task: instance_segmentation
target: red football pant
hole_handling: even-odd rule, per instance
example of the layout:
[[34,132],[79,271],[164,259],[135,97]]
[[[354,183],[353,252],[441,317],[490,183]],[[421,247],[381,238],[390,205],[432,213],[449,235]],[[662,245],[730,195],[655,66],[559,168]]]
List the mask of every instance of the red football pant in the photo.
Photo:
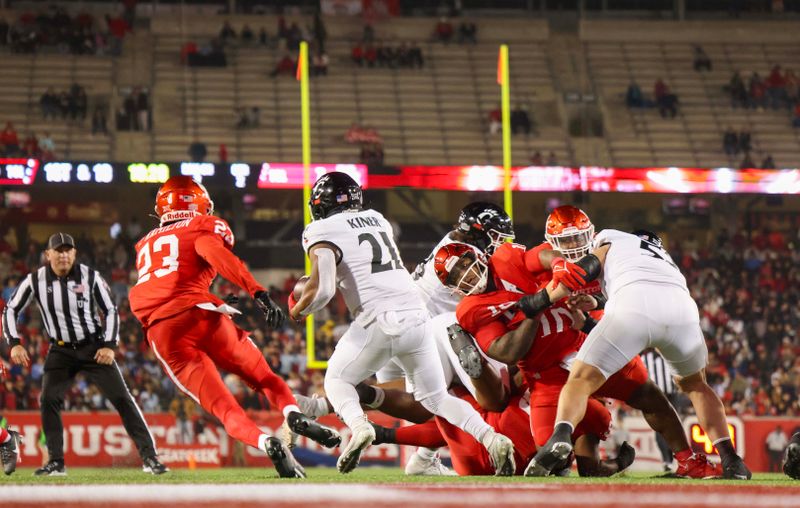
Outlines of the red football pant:
[[438,427],[434,418],[424,423],[401,427],[395,429],[395,443],[401,445],[419,446],[434,449],[446,446],[447,444]]
[[627,402],[636,390],[649,381],[649,374],[643,362],[639,356],[636,356],[620,370],[607,379],[605,383],[595,392],[594,396],[613,398],[623,402]]
[[185,393],[221,421],[229,435],[258,449],[258,439],[263,432],[248,417],[224,383],[217,368],[238,376],[254,390],[265,394],[273,406],[282,409],[288,405],[295,405],[296,401],[291,391],[282,378],[273,373],[260,351],[249,338],[247,332],[238,328],[228,316],[217,312],[192,308],[171,317],[157,322],[147,329],[147,338],[163,368],[180,390]]
[[[489,412],[481,408],[477,402],[472,396],[465,392],[456,396],[470,403],[476,409],[483,419],[493,427],[495,431],[506,436],[514,443],[515,451],[516,474],[522,474],[527,465],[536,452],[529,425],[529,416],[526,411],[521,408],[521,396],[513,396],[503,412]],[[454,470],[461,476],[476,475],[495,475],[495,469],[486,448],[469,434],[454,426],[442,418],[435,417],[437,424],[448,445]]]

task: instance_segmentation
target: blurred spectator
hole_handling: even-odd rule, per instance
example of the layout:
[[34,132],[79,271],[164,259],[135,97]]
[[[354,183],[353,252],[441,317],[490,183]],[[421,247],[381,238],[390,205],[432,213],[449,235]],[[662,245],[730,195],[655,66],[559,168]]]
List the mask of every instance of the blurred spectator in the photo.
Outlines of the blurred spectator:
[[792,126],[796,128],[800,127],[800,103],[797,103],[794,108],[793,116],[792,121]]
[[788,106],[788,95],[786,89],[786,82],[780,65],[774,65],[769,75],[766,80],[766,91],[772,108],[777,109]]
[[39,157],[40,151],[37,136],[32,132],[28,132],[23,145],[23,151],[26,157]]
[[412,42],[408,52],[409,66],[414,67],[422,68],[424,65],[424,60],[422,50],[416,42]]
[[384,159],[384,152],[381,144],[377,143],[364,143],[361,148],[360,157],[360,162],[367,165],[373,166],[382,166]]
[[329,58],[326,53],[316,53],[312,59],[312,76],[320,76],[327,75],[328,70]]
[[46,119],[49,117],[55,118],[59,113],[59,98],[51,86],[42,95],[40,99],[40,106],[43,118]]
[[92,135],[99,133],[106,135],[108,134],[107,125],[107,109],[105,105],[95,105],[92,115]]
[[531,155],[530,160],[530,164],[534,166],[542,166],[543,164],[543,158],[541,152],[537,150]]
[[16,131],[13,126],[12,122],[8,121],[2,132],[0,132],[0,151],[2,151],[3,155],[7,157],[12,157],[17,155],[20,149],[18,136]]
[[548,155],[548,157],[546,163],[547,166],[557,166],[558,162],[554,151],[550,151]]
[[136,98],[136,112],[138,123],[138,130],[145,131],[150,131],[150,112],[148,96],[147,92],[140,88],[136,88],[133,93]]
[[231,40],[235,40],[237,36],[236,32],[230,24],[230,22],[226,20],[221,28],[218,36],[221,41],[226,44]]
[[208,152],[205,143],[199,141],[195,141],[190,144],[188,151],[189,157],[192,162],[204,162]]
[[109,29],[110,37],[110,43],[109,48],[111,56],[121,56],[123,40],[127,33],[131,31],[131,29],[127,22],[121,17],[112,18],[108,15],[106,15],[106,22]]
[[345,134],[344,138],[346,142],[353,144],[383,144],[382,138],[377,130],[373,128],[359,125],[358,123],[354,122]]
[[4,47],[7,45],[10,26],[4,17],[0,17],[0,47]]
[[436,23],[435,29],[435,36],[438,41],[448,44],[452,40],[454,29],[452,24],[447,18],[443,17]]
[[654,88],[654,95],[660,114],[662,118],[675,118],[677,114],[677,107],[678,99],[676,95],[672,93],[668,86],[664,82],[660,77],[655,83]]
[[726,154],[730,156],[734,156],[738,154],[739,150],[739,142],[738,137],[732,126],[729,126],[723,135],[723,147]]
[[250,28],[248,24],[244,24],[241,34],[241,38],[243,43],[248,45],[253,43],[255,39],[255,35],[251,28]]
[[364,60],[368,67],[374,67],[377,63],[377,51],[374,45],[370,44],[366,48],[364,52]]
[[636,81],[632,80],[627,88],[625,101],[628,108],[641,108],[646,106],[644,97],[640,87]]
[[749,152],[745,152],[744,157],[740,165],[740,169],[746,169],[753,168],[755,167],[755,163],[753,161]]
[[260,127],[260,108],[257,106],[252,106],[248,112],[248,122],[251,127]]
[[499,106],[492,110],[488,114],[488,121],[489,133],[493,135],[501,132],[502,128],[502,116],[501,111]]
[[510,122],[512,134],[523,133],[527,135],[531,134],[532,126],[533,125],[527,112],[519,105],[517,105],[510,115]]
[[258,35],[258,41],[261,46],[267,46],[269,42],[269,38],[267,33],[264,27],[261,27],[261,28]]
[[374,29],[371,24],[365,24],[363,28],[361,41],[365,44],[369,45],[374,42],[375,38],[375,33]]
[[227,147],[225,143],[220,143],[218,151],[218,158],[220,163],[223,164],[227,164],[228,160],[228,151]]
[[743,127],[739,134],[738,139],[738,146],[739,150],[743,152],[748,153],[752,150],[752,138],[750,130],[746,127]]
[[737,107],[749,107],[749,99],[748,90],[741,76],[740,71],[736,70],[729,81],[728,90],[731,97],[731,107],[735,109]]
[[198,47],[195,41],[188,41],[182,46],[180,55],[181,63],[187,65],[189,61],[190,56],[196,55],[198,52]]
[[289,54],[285,54],[277,63],[273,69],[270,73],[270,77],[274,78],[280,75],[294,76],[296,69],[296,63]]
[[694,45],[693,48],[694,56],[694,60],[693,64],[694,70],[698,72],[702,70],[711,71],[712,69],[712,63],[710,59],[703,49],[701,45]]
[[776,165],[773,158],[771,154],[767,154],[763,160],[761,164],[761,168],[764,169],[776,169]]
[[459,25],[458,30],[458,43],[462,44],[468,42],[473,44],[477,44],[477,40],[476,36],[477,32],[477,28],[475,24],[471,22],[462,21]]
[[351,60],[359,66],[364,66],[364,51],[361,43],[356,43],[351,50]]
[[55,143],[50,135],[50,133],[46,131],[43,136],[39,138],[39,146],[41,153],[42,160],[46,161],[50,161],[55,158],[56,148]]
[[775,472],[780,473],[782,470],[782,462],[785,449],[788,444],[788,437],[779,424],[773,431],[768,434],[765,440],[765,446],[769,459],[769,472]]
[[760,76],[757,72],[753,72],[749,81],[749,99],[748,103],[749,107],[754,107],[760,109],[764,109],[766,106],[766,85]]

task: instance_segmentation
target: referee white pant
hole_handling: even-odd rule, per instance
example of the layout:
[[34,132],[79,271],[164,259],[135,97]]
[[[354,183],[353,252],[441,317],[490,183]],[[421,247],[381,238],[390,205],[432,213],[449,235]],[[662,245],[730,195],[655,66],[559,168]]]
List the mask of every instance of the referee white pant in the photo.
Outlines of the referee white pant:
[[355,386],[371,376],[393,358],[399,363],[406,375],[407,382],[416,400],[432,413],[443,418],[471,435],[480,441],[491,428],[468,403],[449,394],[441,364],[433,338],[433,328],[426,312],[422,310],[390,311],[379,314],[376,319],[364,327],[357,322],[353,322],[337,344],[334,352],[329,361],[324,384],[327,397],[337,414],[351,429],[365,420],[365,414],[361,408]]

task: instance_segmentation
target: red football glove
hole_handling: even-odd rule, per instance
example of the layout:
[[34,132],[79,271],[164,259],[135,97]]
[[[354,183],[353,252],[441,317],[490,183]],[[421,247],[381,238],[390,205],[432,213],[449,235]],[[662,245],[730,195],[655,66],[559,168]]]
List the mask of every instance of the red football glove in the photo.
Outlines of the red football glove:
[[551,263],[552,275],[552,279],[556,286],[560,283],[564,285],[569,289],[573,291],[586,285],[584,277],[586,274],[585,270],[576,264],[568,262],[563,258],[554,258]]
[[288,298],[288,310],[291,312],[294,307],[297,303],[297,301],[294,296],[294,292],[290,292]]

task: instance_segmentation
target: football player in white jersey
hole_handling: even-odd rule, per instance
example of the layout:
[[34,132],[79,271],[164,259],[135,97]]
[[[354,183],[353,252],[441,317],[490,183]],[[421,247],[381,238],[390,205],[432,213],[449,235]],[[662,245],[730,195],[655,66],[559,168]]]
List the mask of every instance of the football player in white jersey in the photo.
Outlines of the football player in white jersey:
[[[569,378],[560,395],[554,433],[545,446],[541,448],[528,467],[532,475],[541,476],[548,474],[553,465],[567,457],[572,450],[570,435],[584,415],[586,401],[609,377],[642,351],[650,347],[657,348],[670,367],[678,385],[691,400],[701,425],[711,438],[720,455],[724,479],[750,479],[751,473],[735,450],[729,434],[723,404],[706,381],[705,374],[708,352],[700,326],[698,309],[688,290],[685,278],[662,246],[660,238],[652,232],[641,230],[630,233],[608,229],[598,233],[594,240],[593,251],[570,267],[588,282],[600,277],[603,291],[607,299],[604,316],[588,336],[570,370]],[[520,302],[520,309],[532,316],[552,302],[568,296],[570,292],[563,284],[555,288],[552,283],[534,295],[526,295]],[[571,298],[571,304],[585,310],[591,310],[595,303],[592,297],[582,295]]]
[[303,246],[310,258],[312,267],[310,277],[296,302],[290,297],[290,315],[297,320],[322,308],[333,296],[338,285],[353,320],[348,330],[339,341],[329,361],[324,383],[326,394],[336,412],[353,433],[336,466],[343,474],[357,467],[362,451],[375,439],[375,432],[361,407],[355,386],[372,375],[394,357],[399,360],[416,399],[428,410],[468,433],[484,445],[492,458],[497,474],[510,475],[514,470],[513,444],[508,438],[495,432],[469,404],[447,393],[445,381],[433,340],[430,320],[411,276],[404,267],[393,239],[392,226],[379,212],[362,208],[362,191],[359,185],[345,173],[335,172],[321,176],[313,186],[309,206],[314,220],[303,233]]
[[[433,249],[431,253],[414,271],[413,277],[423,297],[423,301],[432,317],[455,312],[456,307],[462,296],[445,286],[438,278],[434,266],[434,257],[441,247],[456,242],[471,245],[490,256],[498,246],[507,241],[513,241],[515,236],[511,219],[502,207],[490,202],[479,201],[470,203],[460,210],[454,229],[447,233]],[[419,448],[410,458],[406,466],[406,475],[449,475],[449,471],[439,463],[435,450]],[[376,377],[379,383],[386,383],[405,377],[402,369],[396,361],[392,361],[378,371]],[[465,360],[472,360],[474,368],[479,367],[477,351],[471,342],[465,346],[471,350],[463,353]],[[446,326],[456,322],[455,318],[449,323],[445,323],[439,335],[444,334]],[[443,362],[446,374],[449,367]]]

